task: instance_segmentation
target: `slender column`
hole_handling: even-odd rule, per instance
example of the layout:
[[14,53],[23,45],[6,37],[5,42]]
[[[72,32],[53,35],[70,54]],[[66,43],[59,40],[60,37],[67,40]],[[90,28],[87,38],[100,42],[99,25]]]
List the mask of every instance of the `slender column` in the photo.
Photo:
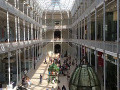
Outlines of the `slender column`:
[[36,44],[36,59],[38,63],[38,44]]
[[119,9],[119,5],[120,1],[118,0],[117,1],[117,90],[120,90],[120,67],[119,54],[119,35],[120,37],[119,32],[120,32],[119,30],[120,24],[119,26],[120,22],[119,24],[120,15],[119,17],[120,14]]
[[78,45],[78,61],[80,61],[80,45]]
[[25,31],[25,20],[23,20],[23,25],[24,31],[24,42],[25,40],[26,35],[25,34],[26,34]]
[[23,14],[24,12],[25,6],[23,1],[23,3]]
[[[9,12],[7,10],[7,40],[9,44],[9,37],[10,39],[9,34]],[[10,68],[10,52],[8,52],[8,68],[9,80],[9,86],[10,84],[11,80],[10,77],[11,79],[10,73],[11,75]]]
[[91,40],[91,12],[89,15],[89,40]]
[[[24,46],[24,67],[26,70],[26,48]],[[25,33],[26,35],[25,30],[25,20],[23,20],[23,24],[24,32],[24,41],[25,43],[26,37]]]
[[80,39],[80,22],[78,25],[78,39]]
[[30,47],[28,47],[28,61],[27,59],[28,63],[29,70],[30,72],[30,54],[29,56],[30,52],[29,51]]
[[81,43],[81,61],[83,58],[83,48]]
[[54,30],[53,32],[53,55],[54,53]]
[[[80,37],[82,41],[82,18],[80,22],[81,24],[81,37]],[[81,61],[82,59],[82,44],[81,46]]]
[[18,19],[18,40],[20,43],[20,25],[19,16]]
[[37,29],[35,25],[35,41],[36,39],[36,29]]
[[90,51],[90,67],[92,65],[91,62],[91,48]]
[[[95,45],[97,42],[96,43],[97,38],[97,10],[95,6]],[[97,55],[96,46],[95,49],[95,72],[97,72]]]
[[[68,53],[69,51],[69,38],[70,40],[69,34],[70,36],[69,31],[69,27],[68,30]],[[70,18],[69,12],[67,12],[68,18],[68,26],[71,24],[69,22],[71,21],[69,20]]]
[[43,42],[41,46],[42,52],[42,57],[43,55]]
[[[17,71],[16,84],[18,84],[19,78],[19,70],[18,67],[19,69],[18,65],[19,61],[18,63],[18,50],[16,50],[16,63]],[[17,16],[15,16],[15,26],[16,38],[16,43],[18,40],[18,32],[17,27],[18,29],[17,24]],[[15,8],[16,6],[16,2],[17,4],[16,0],[14,0]]]
[[29,10],[28,9],[28,5],[27,8],[27,17],[28,15]]
[[[19,48],[19,67],[20,77],[20,81],[21,79],[21,55],[20,57],[21,53],[21,50]],[[18,19],[18,40],[20,43],[20,25],[19,16]]]
[[[18,50],[16,50],[16,59],[17,71],[17,78],[16,76],[17,82],[16,82],[18,85],[18,77],[19,79],[18,74],[19,74],[18,69]],[[15,15],[15,25],[16,37],[16,43],[17,41],[17,17]]]
[[87,35],[86,39],[88,40],[89,36],[88,37],[89,32],[88,27],[89,29],[89,14],[87,17],[87,33],[86,37]]
[[89,17],[88,21],[89,19],[88,24],[89,24],[88,29],[88,40],[90,40],[90,36],[91,32],[90,33],[91,29],[91,15],[90,13],[88,17]]
[[24,61],[25,65],[24,67],[26,70],[26,48],[24,48]]
[[37,57],[36,54],[37,56],[36,44],[35,45],[35,65],[36,67]]
[[[89,26],[90,30],[89,32],[90,32],[89,36],[89,40],[91,40],[91,12],[89,16],[90,20],[90,28]],[[92,65],[91,60],[91,49],[89,49],[90,51],[90,67]]]
[[62,47],[63,49],[62,44],[62,40],[63,38],[62,31],[63,27],[62,29],[63,21],[63,17],[61,12],[61,56],[63,54]]
[[21,50],[19,48],[19,68],[20,76],[20,80],[21,82],[21,77],[22,79],[21,74]]
[[37,57],[39,61],[39,44],[37,44]]
[[11,81],[11,77],[10,74],[11,76],[11,72],[10,68],[11,70],[10,65],[10,60],[11,52],[8,52],[8,67],[9,79],[9,86]]
[[9,12],[7,10],[7,40],[9,44],[10,35],[9,34],[10,29],[9,31]]
[[29,40],[29,35],[30,37],[29,28],[29,22],[28,25],[28,42]]
[[17,0],[17,7],[19,10],[19,0]]
[[[30,70],[30,60],[29,51],[30,47],[28,47],[28,58],[27,63],[28,61],[29,72]],[[28,41],[29,43],[29,38],[30,34],[29,31],[29,22],[28,25]],[[27,13],[28,13],[28,9],[27,8]],[[28,14],[27,14],[27,15],[28,15]]]
[[[54,53],[54,29],[53,31],[53,55]],[[52,25],[54,28],[54,22],[53,24],[54,18],[53,13],[52,15]]]
[[38,45],[37,43],[36,46],[36,59],[38,63],[38,57],[37,59],[38,54],[37,56],[38,52],[38,47],[37,49]]
[[18,63],[18,50],[16,50],[16,59],[17,71],[17,79],[16,77],[17,81],[16,84],[18,84],[19,78],[18,80],[19,76],[18,73],[19,75]]
[[84,41],[85,39],[85,16],[84,18]]
[[35,55],[34,44],[33,46],[33,64],[35,70]]
[[89,54],[90,51],[88,47],[87,49],[88,61],[90,64],[90,56],[89,58],[90,54],[89,56],[90,52]]
[[35,66],[36,64],[36,45],[34,45],[35,47],[35,54],[34,52],[35,58]]
[[[84,41],[85,39],[85,16],[84,18]],[[85,49],[86,49],[84,45],[84,56],[86,56],[86,54],[85,51],[86,53]]]
[[39,59],[41,59],[41,42],[39,45]]
[[[34,46],[32,46],[32,68],[34,65]],[[31,39],[33,43],[33,24],[31,22]]]
[[[46,31],[47,24],[46,22],[47,16],[46,18],[47,11],[45,14],[45,39],[47,39],[46,37],[46,33],[47,29]],[[46,53],[47,56],[47,45],[46,45],[45,49]],[[48,43],[44,43],[46,44]]]
[[105,19],[105,11],[106,13],[105,9],[106,11],[105,6],[105,0],[104,0],[103,5],[103,43],[104,49],[103,53],[104,65],[104,90],[106,90],[106,67],[105,54],[105,24],[106,26]]
[[31,39],[33,42],[33,24],[31,22]]

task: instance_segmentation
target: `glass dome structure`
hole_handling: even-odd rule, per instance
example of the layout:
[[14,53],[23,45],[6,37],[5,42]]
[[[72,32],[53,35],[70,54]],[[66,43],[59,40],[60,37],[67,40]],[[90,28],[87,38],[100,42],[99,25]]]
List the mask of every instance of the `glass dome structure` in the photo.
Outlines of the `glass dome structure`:
[[75,0],[35,0],[39,3],[37,4],[40,4],[41,8],[46,11],[64,11],[71,10],[71,9],[73,5]]
[[73,73],[71,78],[70,81],[69,86],[69,90],[101,90],[101,86],[96,74],[95,73],[92,68],[93,67],[91,67],[87,65],[83,65],[81,66],[76,69],[75,69],[74,73]]

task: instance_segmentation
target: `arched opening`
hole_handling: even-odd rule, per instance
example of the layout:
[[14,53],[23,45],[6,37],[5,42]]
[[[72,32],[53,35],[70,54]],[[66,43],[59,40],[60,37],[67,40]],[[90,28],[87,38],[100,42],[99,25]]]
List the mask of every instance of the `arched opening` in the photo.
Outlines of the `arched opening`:
[[58,44],[56,44],[55,47],[55,54],[62,52],[61,51],[61,46]]
[[60,39],[61,37],[61,31],[55,31],[54,34],[54,39]]

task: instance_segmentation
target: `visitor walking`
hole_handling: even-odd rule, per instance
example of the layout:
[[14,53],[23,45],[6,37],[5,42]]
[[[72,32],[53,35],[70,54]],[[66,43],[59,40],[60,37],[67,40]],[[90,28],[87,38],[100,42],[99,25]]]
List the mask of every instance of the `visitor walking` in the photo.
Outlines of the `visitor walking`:
[[42,75],[40,73],[40,85],[42,82]]
[[59,86],[58,86],[57,90],[61,90]]
[[49,88],[46,88],[46,90],[49,90]]
[[63,84],[62,90],[66,90],[66,88]]
[[52,86],[51,90],[54,90],[54,87]]
[[25,68],[24,72],[24,76],[28,75],[27,74],[27,70]]
[[47,64],[46,57],[45,60],[44,64]]

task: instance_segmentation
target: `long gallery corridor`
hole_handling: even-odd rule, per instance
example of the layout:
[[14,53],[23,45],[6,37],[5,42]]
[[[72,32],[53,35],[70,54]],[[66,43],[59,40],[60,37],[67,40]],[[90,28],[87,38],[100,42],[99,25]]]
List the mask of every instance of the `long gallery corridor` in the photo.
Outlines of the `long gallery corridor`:
[[120,90],[120,0],[0,0],[0,90]]
[[[52,84],[53,83],[48,84],[48,68],[50,64],[51,66],[51,64],[48,57],[46,57],[47,63],[48,64],[44,64],[44,60],[45,58],[42,60],[41,61],[36,69],[35,73],[34,71],[32,75],[30,75],[30,80],[32,84],[31,85],[28,89],[29,90],[46,90],[48,88],[50,90],[51,90],[52,86],[56,89],[54,90],[58,90],[57,89],[58,86],[63,87],[61,86],[65,85],[67,90],[69,90],[68,86],[69,82],[67,79],[67,76],[62,76],[64,75],[59,76],[60,83],[56,83]],[[75,68],[75,66],[71,66],[71,69],[69,71],[71,75],[72,73],[72,72]],[[41,84],[40,83],[40,73],[43,77],[43,80]]]

